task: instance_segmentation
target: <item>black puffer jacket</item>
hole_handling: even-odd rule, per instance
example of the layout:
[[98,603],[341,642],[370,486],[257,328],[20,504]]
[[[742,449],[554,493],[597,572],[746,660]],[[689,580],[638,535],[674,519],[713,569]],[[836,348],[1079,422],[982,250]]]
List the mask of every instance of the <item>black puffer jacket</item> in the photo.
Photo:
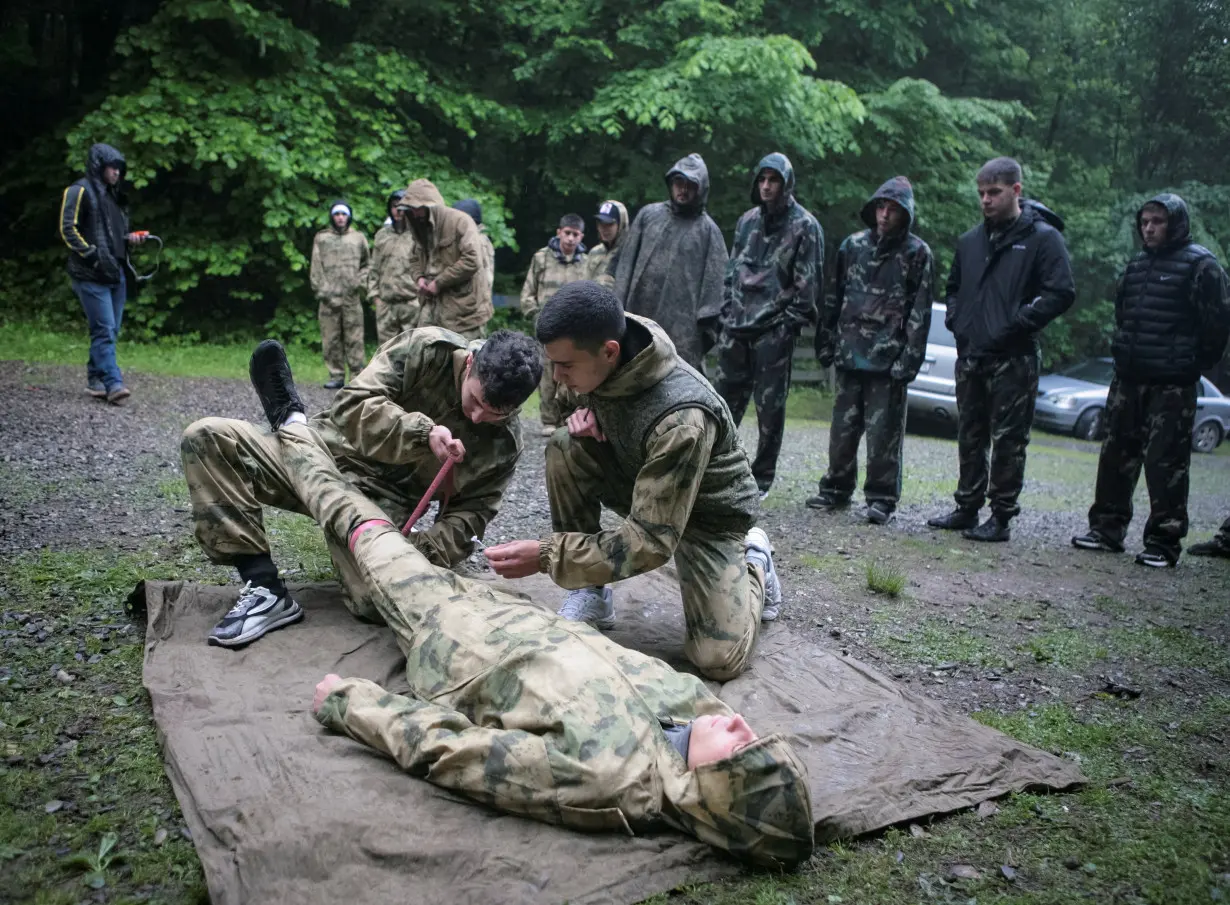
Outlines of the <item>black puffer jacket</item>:
[[1037,352],[1035,337],[1049,322],[1068,310],[1075,300],[1075,287],[1066,246],[1062,237],[1063,220],[1037,201],[1023,200],[1020,218],[992,241],[986,225],[981,223],[960,237],[946,289],[946,325],[955,336],[959,357],[1031,355]]
[[[90,148],[85,176],[75,182],[65,190],[62,200],[60,234],[69,249],[67,269],[73,279],[110,285],[119,285],[127,257],[128,221],[125,196],[122,187],[127,165],[123,155],[111,145],[97,143]],[[113,186],[108,186],[102,174],[106,166],[116,166],[120,172],[120,180]]]
[[[1163,192],[1146,203],[1162,205],[1168,213],[1167,243],[1158,249],[1144,248],[1130,261],[1120,282],[1115,302],[1116,330],[1111,346],[1117,374],[1130,382],[1150,384],[1192,384],[1199,378],[1201,371],[1214,367],[1222,357],[1230,330],[1230,302],[1227,298],[1227,275],[1209,250],[1195,243],[1190,234],[1190,216],[1184,200],[1175,194]],[[1144,206],[1137,213],[1137,234]]]

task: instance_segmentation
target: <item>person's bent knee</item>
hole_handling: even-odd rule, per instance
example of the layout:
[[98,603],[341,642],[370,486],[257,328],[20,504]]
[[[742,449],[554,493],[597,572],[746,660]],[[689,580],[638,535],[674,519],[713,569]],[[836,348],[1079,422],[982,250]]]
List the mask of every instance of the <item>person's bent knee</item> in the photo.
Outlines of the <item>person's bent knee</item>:
[[744,672],[749,664],[752,645],[741,640],[735,641],[709,640],[686,644],[686,652],[689,659],[705,679],[723,682],[736,678]]
[[183,432],[180,443],[181,457],[193,456],[201,459],[202,452],[215,446],[218,437],[231,433],[231,419],[212,416],[197,420],[188,426]]

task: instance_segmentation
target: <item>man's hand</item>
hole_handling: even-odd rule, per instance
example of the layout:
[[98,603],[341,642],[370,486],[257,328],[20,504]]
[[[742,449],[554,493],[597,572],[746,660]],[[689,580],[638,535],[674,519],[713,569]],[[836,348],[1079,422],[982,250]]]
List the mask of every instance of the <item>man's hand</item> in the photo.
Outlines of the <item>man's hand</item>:
[[433,296],[438,295],[439,291],[436,281],[434,279],[426,284],[425,290],[428,294]]
[[126,239],[129,243],[138,245],[143,243],[147,237],[147,233],[139,232],[134,232],[126,235]]
[[465,455],[465,449],[461,440],[454,438],[448,428],[441,425],[435,425],[429,433],[429,446],[431,451],[442,464],[451,458],[461,460]]
[[572,413],[568,418],[566,423],[570,435],[574,437],[589,437],[601,442],[606,442],[605,436],[599,427],[596,418],[591,409],[581,408]]
[[417,287],[420,292],[425,294],[429,293],[428,287],[430,284],[423,276],[417,279]]
[[340,683],[342,679],[339,675],[331,673],[325,676],[316,686],[312,707],[313,714],[319,713],[324,701],[332,691],[336,685]]
[[535,540],[521,540],[487,548],[483,551],[493,570],[503,578],[522,578],[541,572],[540,557],[540,543]]

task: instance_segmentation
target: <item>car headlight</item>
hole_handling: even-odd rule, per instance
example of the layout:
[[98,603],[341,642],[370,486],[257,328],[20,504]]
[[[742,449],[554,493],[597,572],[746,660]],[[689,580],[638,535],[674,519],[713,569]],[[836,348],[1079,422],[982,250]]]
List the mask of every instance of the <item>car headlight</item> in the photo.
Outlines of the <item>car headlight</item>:
[[1078,399],[1074,396],[1061,393],[1050,393],[1045,396],[1044,400],[1057,408],[1064,409],[1075,409],[1079,404]]

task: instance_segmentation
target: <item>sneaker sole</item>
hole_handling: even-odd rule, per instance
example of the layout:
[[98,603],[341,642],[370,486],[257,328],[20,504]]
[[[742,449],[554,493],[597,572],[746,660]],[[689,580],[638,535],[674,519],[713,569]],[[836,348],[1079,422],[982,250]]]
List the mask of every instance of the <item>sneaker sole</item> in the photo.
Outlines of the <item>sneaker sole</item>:
[[1124,552],[1123,548],[1116,548],[1103,542],[1088,542],[1073,538],[1071,542],[1073,547],[1084,550],[1118,553]]
[[208,638],[208,644],[230,648],[235,648],[243,646],[282,626],[302,620],[304,616],[303,609],[296,604],[296,609],[273,621],[253,628],[233,639],[220,639],[211,634]]
[[780,617],[780,605],[778,606],[767,606],[762,610],[761,619],[762,622],[774,622]]
[[1140,565],[1152,568],[1167,568],[1176,567],[1178,563],[1172,563],[1166,560],[1158,561],[1144,559],[1137,557],[1135,562]]

